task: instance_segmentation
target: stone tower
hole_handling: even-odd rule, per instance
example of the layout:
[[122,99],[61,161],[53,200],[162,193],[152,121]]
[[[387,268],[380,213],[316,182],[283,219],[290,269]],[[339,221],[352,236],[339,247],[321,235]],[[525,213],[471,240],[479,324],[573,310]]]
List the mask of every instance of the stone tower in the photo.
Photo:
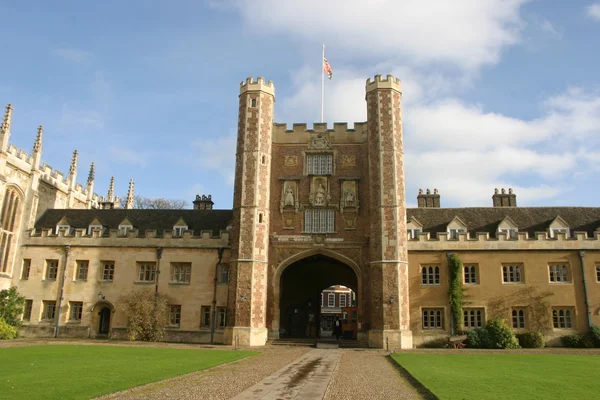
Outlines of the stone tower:
[[378,75],[372,80],[366,81],[368,152],[370,191],[370,237],[369,241],[371,294],[371,327],[368,337],[370,347],[385,347],[385,342],[389,343],[390,348],[412,348],[412,335],[409,325],[409,303],[408,266],[403,145],[401,110],[401,85],[399,80],[390,75],[385,78]]
[[228,321],[225,333],[225,343],[232,343],[237,335],[240,345],[263,345],[267,338],[266,315],[266,295],[269,239],[271,159],[272,133],[275,95],[274,84],[259,77],[256,81],[250,78],[240,84],[238,127],[231,249]]

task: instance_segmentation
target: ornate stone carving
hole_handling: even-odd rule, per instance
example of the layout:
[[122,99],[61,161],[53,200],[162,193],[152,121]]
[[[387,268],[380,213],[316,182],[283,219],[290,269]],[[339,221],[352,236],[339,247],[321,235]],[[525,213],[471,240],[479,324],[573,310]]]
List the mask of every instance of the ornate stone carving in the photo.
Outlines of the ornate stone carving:
[[356,156],[354,155],[342,155],[341,158],[341,166],[344,167],[352,167],[356,166]]
[[354,180],[345,180],[341,182],[340,204],[340,208],[343,213],[350,211],[357,211],[359,207],[358,192],[358,182]]
[[287,167],[294,167],[298,166],[298,156],[294,155],[285,155],[284,158],[284,166]]
[[319,133],[317,134],[312,134],[309,141],[309,149],[314,150],[322,150],[331,149],[331,144],[329,139],[329,135],[326,133]]
[[297,181],[284,181],[282,187],[282,191],[280,205],[280,214],[281,212],[283,215],[284,209],[290,209],[297,213],[299,207]]
[[328,186],[328,181],[326,177],[313,177],[311,183],[311,190],[309,198],[310,203],[314,206],[326,206],[330,199],[329,191]]

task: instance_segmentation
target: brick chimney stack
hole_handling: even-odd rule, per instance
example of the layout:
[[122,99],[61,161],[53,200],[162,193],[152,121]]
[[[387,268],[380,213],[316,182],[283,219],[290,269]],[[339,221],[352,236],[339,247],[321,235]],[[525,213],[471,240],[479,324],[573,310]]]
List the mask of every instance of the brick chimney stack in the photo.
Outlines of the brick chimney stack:
[[440,196],[438,190],[439,189],[435,189],[432,195],[430,189],[426,189],[426,193],[424,194],[422,189],[419,189],[419,193],[417,197],[418,207],[421,208],[440,208]]
[[193,203],[194,210],[212,210],[213,208],[214,203],[211,199],[211,195],[205,196],[207,195],[196,195],[196,197]]
[[513,192],[512,188],[508,188],[508,194],[504,188],[501,189],[501,194],[496,187],[493,197],[492,195],[493,203],[493,207],[517,207],[516,196]]

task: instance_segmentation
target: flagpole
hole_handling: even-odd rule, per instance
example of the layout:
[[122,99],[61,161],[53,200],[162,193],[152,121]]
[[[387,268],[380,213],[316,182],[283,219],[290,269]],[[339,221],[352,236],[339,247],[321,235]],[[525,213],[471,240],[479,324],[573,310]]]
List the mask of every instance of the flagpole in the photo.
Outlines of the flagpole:
[[324,119],[324,74],[325,76],[324,67],[324,62],[325,58],[324,53],[325,46],[323,43],[322,47],[321,70],[321,123],[323,123]]

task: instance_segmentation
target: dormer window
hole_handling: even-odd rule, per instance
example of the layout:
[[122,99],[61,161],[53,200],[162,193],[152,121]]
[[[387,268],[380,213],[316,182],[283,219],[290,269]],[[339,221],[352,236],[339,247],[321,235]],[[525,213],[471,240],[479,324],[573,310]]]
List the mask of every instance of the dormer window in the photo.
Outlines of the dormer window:
[[555,238],[559,232],[565,234],[566,237],[569,237],[569,229],[567,228],[550,228],[550,236],[551,238]]
[[133,226],[131,225],[119,225],[118,228],[118,234],[122,236],[126,236],[127,235],[129,231],[133,230]]
[[549,228],[549,236],[552,238],[556,238],[557,234],[561,233],[565,234],[565,237],[568,238],[570,233],[570,229],[569,226],[566,221],[559,216],[558,216],[550,223]]
[[407,235],[409,240],[414,240],[418,239],[419,235],[423,230],[422,225],[416,218],[412,217],[411,218],[407,224]]
[[92,235],[92,232],[97,231],[103,232],[103,226],[101,225],[89,225],[88,230],[88,235]]
[[516,228],[505,228],[497,230],[500,233],[505,233],[507,237],[508,238],[513,239],[517,239],[518,235],[518,229]]
[[447,225],[447,230],[450,239],[458,239],[459,235],[459,233],[467,233],[467,226],[460,218],[456,217]]
[[65,236],[66,235],[70,234],[71,230],[71,226],[69,225],[57,225],[56,227],[56,231],[55,231],[58,236],[59,232],[64,232]]
[[180,226],[174,226],[173,229],[173,236],[176,237],[182,237],[184,232],[184,231],[188,230],[188,226],[178,225]]
[[409,228],[410,229],[407,229],[408,237],[409,241],[411,239],[418,239],[419,235],[422,231],[421,228]]
[[506,234],[506,237],[510,239],[517,239],[518,237],[518,228],[514,221],[507,216],[498,224],[497,231],[498,233],[502,233]]
[[459,233],[467,233],[467,230],[464,228],[453,228],[455,229],[450,229],[448,230],[449,236],[452,239],[458,239]]

